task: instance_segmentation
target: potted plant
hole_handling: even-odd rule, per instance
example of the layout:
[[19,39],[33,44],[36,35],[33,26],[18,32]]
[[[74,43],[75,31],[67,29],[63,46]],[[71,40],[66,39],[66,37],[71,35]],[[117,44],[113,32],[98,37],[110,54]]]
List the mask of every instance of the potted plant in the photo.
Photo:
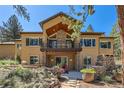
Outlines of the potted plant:
[[94,80],[94,75],[96,72],[94,68],[85,68],[87,69],[83,69],[79,72],[84,73],[82,75],[82,79],[86,82],[90,82]]

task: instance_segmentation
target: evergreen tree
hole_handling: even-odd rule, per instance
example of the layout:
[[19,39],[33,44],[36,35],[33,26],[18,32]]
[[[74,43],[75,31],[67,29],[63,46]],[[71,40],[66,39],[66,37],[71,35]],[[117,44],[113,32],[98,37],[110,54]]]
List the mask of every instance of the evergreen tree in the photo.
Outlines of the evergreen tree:
[[22,25],[20,24],[17,17],[15,16],[17,15],[13,15],[6,21],[8,22],[3,22],[3,26],[0,26],[0,30],[2,41],[14,41],[15,39],[19,39],[20,37],[20,32],[23,31]]
[[116,60],[120,60],[121,55],[121,51],[120,40],[120,33],[119,32],[121,31],[118,31],[119,29],[118,25],[116,24],[118,23],[114,24],[112,30],[110,34],[110,36],[115,37],[114,40],[114,56],[118,59]]
[[30,19],[29,13],[28,13],[26,8],[24,6],[20,5],[13,5],[14,10],[16,10],[16,12],[19,16],[24,17],[24,20],[25,18],[28,22]]
[[87,29],[86,32],[94,32],[94,31],[91,24],[90,24]]

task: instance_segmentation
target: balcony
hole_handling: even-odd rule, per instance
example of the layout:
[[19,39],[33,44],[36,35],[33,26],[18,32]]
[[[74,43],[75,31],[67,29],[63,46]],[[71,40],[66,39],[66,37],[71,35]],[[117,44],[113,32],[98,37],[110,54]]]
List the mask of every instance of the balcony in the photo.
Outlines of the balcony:
[[48,51],[53,52],[77,52],[82,50],[82,49],[79,43],[73,43],[75,44],[70,43],[72,44],[68,43],[70,44],[66,43],[57,43],[53,44],[47,43],[46,44],[42,44],[41,49],[40,49],[43,53],[45,51],[50,52]]

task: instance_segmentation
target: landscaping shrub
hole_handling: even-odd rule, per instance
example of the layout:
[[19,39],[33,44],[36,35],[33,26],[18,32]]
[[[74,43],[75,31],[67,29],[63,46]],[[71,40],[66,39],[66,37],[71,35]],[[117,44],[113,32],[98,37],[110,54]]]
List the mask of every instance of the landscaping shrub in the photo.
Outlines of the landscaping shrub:
[[15,65],[19,64],[19,62],[14,60],[0,60],[0,66],[7,65]]
[[6,78],[11,78],[15,76],[16,76],[20,77],[22,81],[28,82],[32,80],[31,79],[33,76],[32,72],[28,69],[22,67],[18,67],[10,73],[9,74]]
[[111,76],[103,76],[101,77],[102,81],[103,81],[107,83],[111,83],[114,82],[114,81]]
[[17,56],[16,59],[17,60],[19,64],[21,64],[21,60],[20,56]]
[[54,75],[49,71],[44,68],[40,68],[34,69],[24,68],[21,66],[19,67],[15,68],[17,69],[12,69],[5,78],[3,78],[0,82],[0,87],[5,87],[20,88],[47,88],[56,86],[59,87],[60,85],[59,81],[58,80],[55,75]]

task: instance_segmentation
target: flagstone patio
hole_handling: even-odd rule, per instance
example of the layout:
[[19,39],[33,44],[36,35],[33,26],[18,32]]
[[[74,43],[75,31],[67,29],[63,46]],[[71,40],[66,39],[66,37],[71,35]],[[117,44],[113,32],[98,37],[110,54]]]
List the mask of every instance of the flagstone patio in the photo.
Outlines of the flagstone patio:
[[82,78],[82,73],[81,73],[77,71],[69,71],[68,75],[67,73],[62,74],[62,76],[65,76],[72,80],[81,80]]

